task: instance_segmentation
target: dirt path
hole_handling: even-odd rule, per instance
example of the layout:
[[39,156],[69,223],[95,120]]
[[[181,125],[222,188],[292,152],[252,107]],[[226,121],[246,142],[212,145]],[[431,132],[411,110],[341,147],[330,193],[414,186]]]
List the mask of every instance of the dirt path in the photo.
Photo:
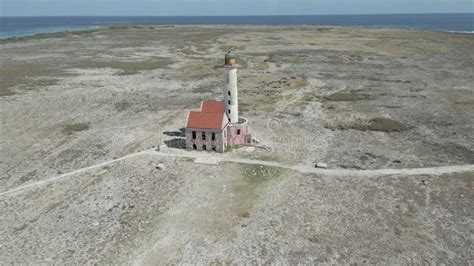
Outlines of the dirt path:
[[274,162],[263,161],[243,159],[229,159],[223,161],[237,162],[247,164],[256,164],[284,168],[294,170],[303,173],[314,173],[323,175],[338,176],[354,176],[358,177],[365,176],[399,175],[421,175],[425,174],[430,175],[438,175],[463,172],[474,172],[474,165],[445,166],[441,167],[420,168],[398,169],[388,169],[366,170],[337,169],[321,169],[306,165],[298,165],[292,166]]
[[43,186],[55,181],[73,176],[73,175],[85,172],[134,157],[139,156],[158,156],[171,157],[194,158],[199,163],[216,164],[220,162],[231,162],[284,168],[304,173],[313,173],[322,175],[337,176],[353,176],[351,177],[394,175],[439,175],[453,173],[470,172],[474,172],[474,165],[464,165],[422,168],[398,169],[357,170],[343,169],[319,169],[312,166],[304,165],[289,165],[277,162],[266,161],[249,159],[233,158],[226,155],[209,153],[178,151],[170,150],[163,152],[152,149],[147,150],[132,154],[119,158],[111,160],[77,170],[72,172],[49,178],[22,186],[6,191],[0,193],[0,197],[7,196],[12,196],[18,193],[34,188]]
[[42,180],[18,187],[9,191],[5,191],[0,193],[0,197],[7,195],[12,195],[18,192],[46,185],[51,182],[69,177],[74,175],[105,166],[109,164],[121,161],[134,157],[141,155],[146,154],[146,151],[136,153],[127,155],[126,156],[111,160],[94,165],[76,170],[72,172],[53,177]]

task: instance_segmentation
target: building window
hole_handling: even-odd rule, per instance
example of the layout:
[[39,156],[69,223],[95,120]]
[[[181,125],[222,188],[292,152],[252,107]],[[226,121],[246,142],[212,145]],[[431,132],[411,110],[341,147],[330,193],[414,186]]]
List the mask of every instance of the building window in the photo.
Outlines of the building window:
[[231,101],[229,99],[228,102],[229,106],[231,103]]
[[207,148],[206,145],[203,145],[202,148],[204,151],[208,149]]
[[237,129],[237,135],[240,135],[241,134],[241,130],[239,129]]
[[212,147],[212,151],[216,151],[216,146],[214,144]]
[[197,145],[195,144],[193,144],[193,149],[196,150],[197,150]]
[[231,94],[231,92],[229,90],[228,93],[229,97]]
[[214,142],[215,139],[215,133],[212,133],[211,138]]
[[229,115],[231,112],[230,108],[228,111]]
[[202,140],[206,140],[206,133],[204,132],[202,132]]
[[196,131],[192,131],[192,139],[196,139]]

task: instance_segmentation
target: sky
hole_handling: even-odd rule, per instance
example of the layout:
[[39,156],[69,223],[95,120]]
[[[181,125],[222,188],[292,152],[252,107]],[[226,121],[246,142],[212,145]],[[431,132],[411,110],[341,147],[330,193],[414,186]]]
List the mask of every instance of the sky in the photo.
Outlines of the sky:
[[474,13],[474,0],[190,0],[0,0],[0,16],[187,16],[228,15],[307,15],[330,14],[378,14],[401,13]]

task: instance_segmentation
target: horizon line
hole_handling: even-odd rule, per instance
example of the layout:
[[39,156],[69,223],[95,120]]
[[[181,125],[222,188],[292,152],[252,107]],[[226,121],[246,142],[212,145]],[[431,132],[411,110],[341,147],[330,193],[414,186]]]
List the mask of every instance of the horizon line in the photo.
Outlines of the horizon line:
[[418,15],[441,14],[474,14],[474,12],[417,12],[413,13],[356,13],[334,14],[278,14],[256,15],[30,15],[18,15],[8,16],[0,15],[0,18],[7,18],[30,17],[278,17],[301,16],[342,16],[355,15],[353,16],[362,15]]

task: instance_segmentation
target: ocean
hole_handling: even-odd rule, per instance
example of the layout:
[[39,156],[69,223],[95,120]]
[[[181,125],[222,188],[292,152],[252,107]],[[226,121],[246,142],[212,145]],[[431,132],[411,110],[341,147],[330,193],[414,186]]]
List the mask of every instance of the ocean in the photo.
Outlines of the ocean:
[[124,25],[196,25],[200,24],[213,25],[225,24],[232,25],[309,25],[332,26],[344,26],[378,28],[406,29],[435,31],[442,31],[474,33],[474,13],[464,13],[462,14],[401,14],[379,15],[322,15],[300,16],[225,16],[167,17],[0,17],[0,38],[31,35],[43,33],[59,32],[88,29],[101,26]]

